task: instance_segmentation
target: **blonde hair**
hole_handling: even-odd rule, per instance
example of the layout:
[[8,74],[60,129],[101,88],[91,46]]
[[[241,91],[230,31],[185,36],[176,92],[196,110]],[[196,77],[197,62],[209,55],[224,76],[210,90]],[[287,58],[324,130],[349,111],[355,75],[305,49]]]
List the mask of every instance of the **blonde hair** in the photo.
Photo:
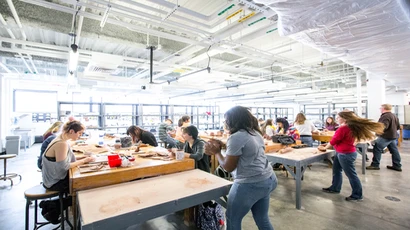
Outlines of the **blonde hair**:
[[383,124],[378,122],[374,122],[368,119],[362,118],[358,116],[354,113],[350,111],[343,111],[338,113],[338,116],[346,121],[346,125],[350,128],[353,138],[360,141],[361,140],[369,140],[374,138],[375,136],[373,132],[374,132],[379,135],[383,134],[384,129],[384,125]]
[[50,133],[54,133],[58,132],[63,124],[63,122],[59,121],[55,122],[54,122],[51,127],[50,126],[48,130],[47,128],[47,131],[43,134],[44,136],[49,133],[52,132]]
[[306,120],[306,118],[304,114],[302,113],[298,113],[295,120],[295,123],[300,125],[304,124],[304,123]]
[[392,109],[392,105],[388,104],[382,104],[381,106],[384,110],[391,111]]

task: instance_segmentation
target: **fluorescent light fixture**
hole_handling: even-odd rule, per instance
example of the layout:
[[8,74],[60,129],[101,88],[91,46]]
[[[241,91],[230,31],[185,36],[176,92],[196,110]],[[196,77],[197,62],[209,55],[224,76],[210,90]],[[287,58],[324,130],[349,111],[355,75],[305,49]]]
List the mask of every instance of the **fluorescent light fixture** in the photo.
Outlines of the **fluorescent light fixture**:
[[78,47],[76,44],[72,44],[71,46],[71,50],[69,52],[69,73],[72,75],[77,69],[79,56]]
[[102,28],[105,26],[106,20],[107,22],[109,12],[111,8],[111,5],[108,4],[103,16],[100,23],[100,27]]
[[162,21],[164,21],[168,19],[171,15],[175,13],[176,10],[177,12],[177,9],[181,6],[177,4],[176,4],[174,8],[169,12],[168,13],[163,19],[162,17]]
[[301,88],[291,88],[276,90],[266,92],[270,94],[272,93],[276,93],[287,92],[285,93],[298,92],[296,93],[310,91],[312,90],[312,87],[305,87]]

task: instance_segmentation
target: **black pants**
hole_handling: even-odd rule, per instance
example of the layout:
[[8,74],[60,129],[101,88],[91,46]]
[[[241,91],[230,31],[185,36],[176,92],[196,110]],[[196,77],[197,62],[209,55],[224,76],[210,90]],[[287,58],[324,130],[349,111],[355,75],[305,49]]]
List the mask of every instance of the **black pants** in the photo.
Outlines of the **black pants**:
[[65,178],[59,181],[53,185],[50,188],[46,188],[43,183],[43,187],[44,187],[47,189],[54,191],[64,192],[68,194],[69,192],[69,180],[68,171],[67,174]]

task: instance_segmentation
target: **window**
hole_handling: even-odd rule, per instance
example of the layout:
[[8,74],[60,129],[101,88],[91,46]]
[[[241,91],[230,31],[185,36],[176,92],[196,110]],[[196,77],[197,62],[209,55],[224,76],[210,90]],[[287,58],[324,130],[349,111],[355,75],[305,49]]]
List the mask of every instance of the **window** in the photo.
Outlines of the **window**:
[[56,104],[57,106],[57,91],[46,91],[24,90],[14,90],[14,102],[13,111],[20,113],[56,113],[57,109]]

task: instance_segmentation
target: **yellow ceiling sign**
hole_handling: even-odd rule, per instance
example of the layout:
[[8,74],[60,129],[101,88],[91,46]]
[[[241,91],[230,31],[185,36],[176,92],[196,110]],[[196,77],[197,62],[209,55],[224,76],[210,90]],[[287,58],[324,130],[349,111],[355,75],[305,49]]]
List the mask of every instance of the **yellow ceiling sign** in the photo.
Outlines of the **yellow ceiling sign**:
[[227,17],[226,20],[228,20],[235,16],[244,10],[240,9],[238,10],[232,14]]
[[250,18],[256,14],[257,13],[253,12],[249,14],[238,21],[239,22],[241,23],[242,22]]
[[186,72],[186,70],[184,69],[179,68],[181,69],[174,69],[173,72],[176,73],[182,73]]

